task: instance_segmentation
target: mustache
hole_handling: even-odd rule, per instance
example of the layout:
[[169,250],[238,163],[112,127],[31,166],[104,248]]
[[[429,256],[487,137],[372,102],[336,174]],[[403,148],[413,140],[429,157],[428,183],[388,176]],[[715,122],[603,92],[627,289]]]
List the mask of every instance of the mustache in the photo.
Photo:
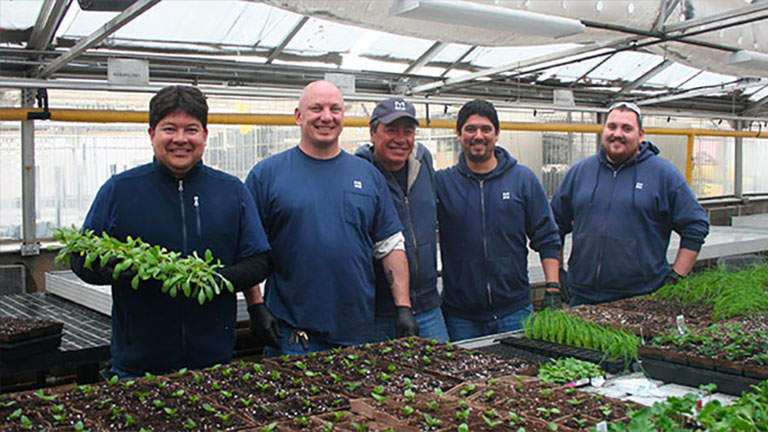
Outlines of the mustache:
[[611,137],[609,140],[610,143],[615,142],[619,142],[625,144],[627,142],[625,138],[621,137]]

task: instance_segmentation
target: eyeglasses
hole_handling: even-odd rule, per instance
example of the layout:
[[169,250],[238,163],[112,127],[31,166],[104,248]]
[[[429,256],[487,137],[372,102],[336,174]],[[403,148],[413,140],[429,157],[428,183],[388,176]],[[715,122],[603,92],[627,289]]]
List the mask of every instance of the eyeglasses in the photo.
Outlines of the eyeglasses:
[[638,117],[638,119],[641,118],[641,112],[639,107],[635,103],[624,101],[620,101],[622,102],[617,102],[611,105],[607,112],[609,113],[615,109],[624,108],[632,111],[636,113]]

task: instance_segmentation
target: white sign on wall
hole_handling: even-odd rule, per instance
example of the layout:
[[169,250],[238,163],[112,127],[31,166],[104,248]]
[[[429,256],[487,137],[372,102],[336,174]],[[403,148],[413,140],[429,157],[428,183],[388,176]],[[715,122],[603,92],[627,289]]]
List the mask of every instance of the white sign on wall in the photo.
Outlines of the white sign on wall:
[[108,83],[111,85],[145,85],[149,84],[149,62],[145,60],[131,59],[108,58]]
[[348,95],[356,93],[355,80],[355,76],[351,74],[337,73],[325,73],[324,78],[327,81],[331,82],[337,86],[343,95]]

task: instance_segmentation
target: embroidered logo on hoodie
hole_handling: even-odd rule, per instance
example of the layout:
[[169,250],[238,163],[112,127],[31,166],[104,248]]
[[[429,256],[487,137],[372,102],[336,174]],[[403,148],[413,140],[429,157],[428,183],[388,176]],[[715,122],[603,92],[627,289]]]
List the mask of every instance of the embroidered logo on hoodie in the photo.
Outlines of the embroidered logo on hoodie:
[[358,180],[354,180],[353,183],[354,188],[358,189],[362,189],[362,182]]
[[506,191],[502,192],[502,200],[510,200],[511,194],[510,196],[510,192]]
[[639,182],[636,182],[635,188],[638,190],[642,190],[644,185],[643,183],[638,181]]

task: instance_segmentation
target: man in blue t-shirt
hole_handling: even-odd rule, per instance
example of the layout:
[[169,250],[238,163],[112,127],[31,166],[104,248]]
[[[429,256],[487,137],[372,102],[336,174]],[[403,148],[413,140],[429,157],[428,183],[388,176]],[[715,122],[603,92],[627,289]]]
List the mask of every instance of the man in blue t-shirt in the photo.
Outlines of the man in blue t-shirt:
[[304,88],[294,115],[302,133],[298,146],[268,158],[256,165],[247,176],[246,185],[254,197],[271,247],[274,273],[267,281],[264,301],[248,309],[261,332],[270,335],[265,355],[299,354],[366,342],[372,339],[375,285],[373,259],[379,259],[387,277],[398,312],[394,320],[398,336],[419,334],[409,299],[408,271],[402,228],[383,177],[373,165],[340,150],[338,139],[343,127],[344,100],[337,87],[328,81],[315,81]]

